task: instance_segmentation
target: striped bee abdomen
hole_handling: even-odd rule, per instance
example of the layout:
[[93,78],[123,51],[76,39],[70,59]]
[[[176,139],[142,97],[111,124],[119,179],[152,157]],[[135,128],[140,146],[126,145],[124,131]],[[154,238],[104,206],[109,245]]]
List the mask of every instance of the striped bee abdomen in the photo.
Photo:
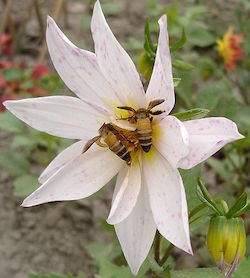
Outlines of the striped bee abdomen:
[[128,165],[132,164],[131,163],[131,158],[130,153],[117,137],[113,134],[109,134],[109,136],[105,139],[109,139],[107,140],[105,140],[107,144],[108,145],[110,150],[113,152],[119,157],[123,160],[127,162]]
[[152,143],[152,130],[151,123],[148,117],[147,119],[139,119],[137,123],[137,134],[140,146],[142,147],[143,151],[147,152],[150,150]]

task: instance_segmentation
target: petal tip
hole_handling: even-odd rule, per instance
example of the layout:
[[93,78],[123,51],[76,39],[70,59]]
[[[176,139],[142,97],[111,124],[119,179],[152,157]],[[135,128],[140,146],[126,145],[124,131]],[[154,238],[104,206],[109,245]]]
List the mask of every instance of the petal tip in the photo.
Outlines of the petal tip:
[[159,25],[163,24],[167,24],[167,15],[165,14],[163,15],[159,18],[158,23]]
[[5,107],[6,108],[8,109],[10,101],[5,101],[2,103]]
[[27,202],[27,197],[22,203],[20,206],[23,207],[30,207],[33,205],[29,204],[28,200]]
[[47,28],[51,27],[50,26],[50,24],[55,24],[55,22],[53,18],[51,16],[47,15]]

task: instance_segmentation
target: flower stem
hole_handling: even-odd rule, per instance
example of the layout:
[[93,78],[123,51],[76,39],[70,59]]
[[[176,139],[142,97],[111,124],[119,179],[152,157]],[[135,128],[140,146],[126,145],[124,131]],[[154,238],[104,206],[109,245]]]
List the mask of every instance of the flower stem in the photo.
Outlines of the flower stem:
[[160,256],[160,244],[161,236],[158,230],[157,230],[155,239],[154,254],[155,261],[159,264]]
[[171,242],[166,250],[165,254],[164,255],[160,261],[159,262],[159,266],[163,266],[166,261],[170,255],[174,247],[174,246]]

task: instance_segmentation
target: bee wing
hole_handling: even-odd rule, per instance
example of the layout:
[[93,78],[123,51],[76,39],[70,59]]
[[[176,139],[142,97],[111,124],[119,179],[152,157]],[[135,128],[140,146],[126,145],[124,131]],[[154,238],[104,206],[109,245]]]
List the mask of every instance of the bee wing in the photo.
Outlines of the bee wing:
[[109,125],[109,129],[113,132],[114,136],[115,134],[117,138],[122,141],[123,139],[123,141],[127,141],[128,143],[132,143],[126,136],[123,131],[123,129],[117,129],[113,126],[111,124],[107,124]]
[[82,151],[82,153],[85,153],[95,142],[101,138],[100,134],[99,136],[96,136],[88,141],[85,145]]

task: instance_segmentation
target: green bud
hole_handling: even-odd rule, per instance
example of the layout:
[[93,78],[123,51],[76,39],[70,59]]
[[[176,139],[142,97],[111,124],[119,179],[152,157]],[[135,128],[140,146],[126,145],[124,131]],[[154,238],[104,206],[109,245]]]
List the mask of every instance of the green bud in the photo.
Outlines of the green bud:
[[153,68],[153,62],[151,58],[148,55],[146,51],[143,51],[139,58],[138,64],[138,68],[140,72],[145,78],[148,83],[150,80]]
[[209,230],[207,235],[206,242],[207,247],[210,254],[219,266],[222,272],[229,268],[229,271],[233,271],[233,270],[241,259],[244,257],[246,249],[246,236],[244,224],[243,220],[239,217],[235,218],[229,218],[229,219],[224,216],[214,216],[210,221]]

